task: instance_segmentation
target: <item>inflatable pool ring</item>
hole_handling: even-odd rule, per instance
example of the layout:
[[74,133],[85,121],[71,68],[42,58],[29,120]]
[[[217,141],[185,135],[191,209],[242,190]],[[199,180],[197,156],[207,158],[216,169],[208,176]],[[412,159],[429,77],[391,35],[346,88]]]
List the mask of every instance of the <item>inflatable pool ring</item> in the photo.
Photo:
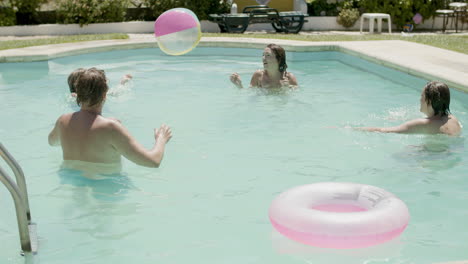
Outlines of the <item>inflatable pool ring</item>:
[[349,183],[324,182],[296,187],[283,192],[274,199],[269,209],[269,216],[273,227],[286,237],[308,245],[329,248],[356,248],[372,246],[393,239],[403,232],[409,221],[409,212],[406,205],[394,195],[380,188],[368,185]]

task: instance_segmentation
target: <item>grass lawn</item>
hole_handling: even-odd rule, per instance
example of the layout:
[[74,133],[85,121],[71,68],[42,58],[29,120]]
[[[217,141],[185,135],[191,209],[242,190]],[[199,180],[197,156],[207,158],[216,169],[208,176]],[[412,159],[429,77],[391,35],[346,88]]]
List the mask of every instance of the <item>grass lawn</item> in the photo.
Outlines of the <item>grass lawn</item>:
[[23,40],[18,39],[14,40],[10,40],[0,41],[0,50],[19,48],[34,46],[54,44],[67,43],[79,42],[86,41],[103,40],[118,39],[127,39],[129,38],[127,34],[91,34],[87,35],[78,35],[62,36],[46,38],[25,39]]
[[[436,35],[416,34],[411,37],[404,37],[398,34],[392,35],[382,35],[378,34],[372,35],[367,34],[363,35],[328,35],[324,34],[310,35],[288,34],[238,34],[216,33],[202,33],[206,37],[241,37],[279,39],[285,39],[305,41],[358,41],[381,40],[401,40],[414,42],[424,44],[468,54],[468,35],[452,35],[440,34]],[[120,39],[128,39],[128,35],[124,34],[94,34],[92,35],[75,35],[36,39],[16,40],[12,40],[0,41],[0,50],[26,47],[31,46],[65,43],[97,40]]]

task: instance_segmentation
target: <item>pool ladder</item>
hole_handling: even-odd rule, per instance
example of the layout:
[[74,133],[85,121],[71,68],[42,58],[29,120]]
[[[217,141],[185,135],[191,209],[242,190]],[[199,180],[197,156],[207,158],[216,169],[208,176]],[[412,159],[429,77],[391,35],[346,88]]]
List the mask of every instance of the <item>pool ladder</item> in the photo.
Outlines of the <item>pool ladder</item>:
[[20,166],[3,145],[0,142],[0,155],[10,167],[14,174],[16,179],[16,184],[0,166],[0,181],[4,184],[11,194],[14,201],[16,212],[19,231],[21,247],[22,251],[25,252],[37,253],[38,244],[37,241],[36,224],[31,222],[31,216],[26,185],[26,184],[23,172]]

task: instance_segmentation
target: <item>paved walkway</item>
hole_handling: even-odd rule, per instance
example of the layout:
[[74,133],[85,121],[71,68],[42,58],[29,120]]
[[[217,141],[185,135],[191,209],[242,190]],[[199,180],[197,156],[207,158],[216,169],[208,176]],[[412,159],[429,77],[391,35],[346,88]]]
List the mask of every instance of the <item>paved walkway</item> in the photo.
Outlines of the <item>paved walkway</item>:
[[[281,45],[288,51],[305,51],[336,50],[350,54],[417,76],[430,80],[439,80],[445,82],[451,87],[468,92],[468,55],[443,49],[416,43],[398,40],[368,41],[324,42],[315,42],[250,38],[245,33],[246,38],[210,37],[202,37],[199,46],[214,47],[264,48],[265,45],[274,42]],[[0,62],[13,62],[46,60],[65,56],[120,49],[146,48],[157,47],[157,42],[152,34],[129,34],[129,39],[123,40],[105,40],[38,46],[0,51]]]

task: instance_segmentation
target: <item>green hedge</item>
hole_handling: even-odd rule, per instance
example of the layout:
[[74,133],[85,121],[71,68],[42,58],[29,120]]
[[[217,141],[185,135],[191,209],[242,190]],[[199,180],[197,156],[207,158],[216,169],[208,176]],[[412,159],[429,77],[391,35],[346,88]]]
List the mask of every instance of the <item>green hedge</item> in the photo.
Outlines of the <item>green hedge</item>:
[[21,25],[32,24],[37,24],[37,11],[40,6],[48,0],[0,0],[0,25],[12,25],[17,24]]
[[392,21],[395,24],[400,28],[404,25],[408,23],[413,23],[412,19],[416,13],[420,13],[424,19],[427,19],[435,16],[435,11],[440,8],[444,7],[444,0],[362,0],[358,2],[360,7],[364,12],[377,13],[387,13],[391,15]]
[[59,0],[57,10],[57,22],[66,24],[73,23],[84,25],[92,23],[115,22],[119,22],[124,21],[125,16],[125,12],[129,6],[130,2],[127,0],[118,0],[120,1],[112,0]]
[[339,5],[336,3],[330,3],[329,4],[327,0],[306,0],[306,1],[308,5],[308,11],[309,15],[314,16],[335,16],[339,14],[338,7]]
[[57,15],[57,22],[66,24],[71,23],[76,23],[83,25],[92,23],[117,22],[136,19],[141,20],[153,21],[161,14],[169,9],[179,7],[190,9],[197,15],[200,20],[207,19],[209,14],[216,13],[224,13],[229,12],[229,5],[224,1],[220,2],[216,0],[142,0],[142,5],[134,8],[130,0],[58,0]]
[[[308,4],[308,10],[310,15],[315,16],[319,16],[324,14],[328,16],[333,15],[337,15],[339,10],[341,11],[342,15],[350,13],[352,9],[357,8],[362,13],[366,12],[371,13],[386,13],[391,14],[392,22],[401,28],[408,23],[413,23],[412,19],[416,13],[421,14],[424,19],[427,19],[435,16],[435,12],[436,10],[444,7],[445,0],[345,0],[337,4],[333,3],[329,3],[325,0],[306,0]],[[347,10],[343,12],[344,8]]]
[[197,16],[199,20],[204,20],[208,19],[208,14],[221,13],[225,13],[229,12],[230,8],[226,1],[210,0],[153,0],[143,0],[144,5],[148,8],[149,12],[149,17],[156,19],[160,15],[167,10],[172,8],[176,8],[180,7],[189,9],[194,12]]
[[0,26],[11,26],[16,24],[16,16],[14,11],[13,8],[5,6],[0,6]]

